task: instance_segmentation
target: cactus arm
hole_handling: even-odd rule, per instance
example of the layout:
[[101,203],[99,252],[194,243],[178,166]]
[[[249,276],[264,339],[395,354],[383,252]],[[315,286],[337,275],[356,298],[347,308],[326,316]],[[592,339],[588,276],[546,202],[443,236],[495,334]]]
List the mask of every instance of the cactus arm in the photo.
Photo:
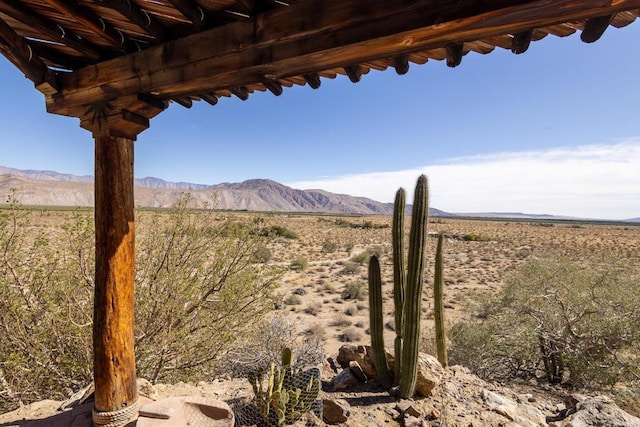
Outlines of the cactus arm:
[[395,198],[392,225],[392,239],[393,255],[394,277],[394,297],[395,317],[396,335],[394,343],[395,362],[394,371],[394,385],[398,385],[400,380],[401,365],[402,343],[403,330],[402,309],[404,303],[405,279],[404,232],[404,226],[406,203],[405,189],[401,188],[397,192]]
[[418,180],[415,191],[409,241],[407,282],[405,292],[405,301],[403,309],[403,336],[402,369],[400,383],[400,393],[403,398],[409,398],[414,395],[416,386],[418,358],[423,277],[428,216],[428,192],[426,176],[421,175]]
[[379,261],[376,255],[370,257],[368,274],[369,281],[370,329],[373,361],[377,372],[378,380],[383,387],[387,388],[391,388],[391,378],[387,363],[384,345],[383,330],[382,286]]
[[442,366],[446,367],[448,364],[444,318],[443,287],[443,234],[439,234],[438,240],[435,261],[434,294],[434,314],[436,337],[437,357]]

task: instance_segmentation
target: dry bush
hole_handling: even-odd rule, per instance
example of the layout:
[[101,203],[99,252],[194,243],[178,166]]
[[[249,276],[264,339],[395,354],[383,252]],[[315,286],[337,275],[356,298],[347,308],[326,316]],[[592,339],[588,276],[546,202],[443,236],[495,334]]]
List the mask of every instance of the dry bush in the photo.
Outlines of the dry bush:
[[613,260],[574,262],[563,259],[532,259],[506,280],[506,286],[499,295],[476,301],[475,319],[454,325],[451,332],[451,346],[449,354],[452,363],[464,364],[485,378],[494,379],[506,379],[518,376],[525,377],[544,376],[552,382],[566,382],[579,386],[611,386],[620,381],[634,381],[640,374],[640,288],[637,284],[640,277],[638,267]]
[[276,314],[267,317],[257,324],[253,333],[235,345],[223,358],[220,365],[222,371],[235,377],[243,377],[265,371],[272,362],[281,360],[281,353],[283,348],[290,348],[295,355],[294,368],[301,368],[320,365],[324,357],[321,341],[325,333],[321,325],[317,324],[311,328],[304,338],[300,339],[298,331],[289,317],[281,314]]
[[353,327],[349,327],[344,330],[338,335],[338,339],[342,342],[357,342],[363,339],[363,335],[361,331]]
[[[259,232],[260,224],[217,221],[212,210],[191,211],[186,208],[189,199],[186,195],[168,212],[143,213],[138,223],[136,286],[135,332],[138,375],[154,381],[182,381],[212,377],[216,371],[216,360],[239,339],[253,331],[254,323],[245,319],[259,319],[275,305],[274,291],[281,272],[255,262],[255,251],[269,239]],[[21,404],[47,397],[60,399],[89,382],[92,377],[92,346],[91,341],[94,276],[94,229],[91,213],[80,211],[70,214],[63,230],[40,229],[32,211],[21,208],[14,197],[9,196],[9,208],[0,210],[0,326],[4,331],[0,346],[0,411],[10,410]]]

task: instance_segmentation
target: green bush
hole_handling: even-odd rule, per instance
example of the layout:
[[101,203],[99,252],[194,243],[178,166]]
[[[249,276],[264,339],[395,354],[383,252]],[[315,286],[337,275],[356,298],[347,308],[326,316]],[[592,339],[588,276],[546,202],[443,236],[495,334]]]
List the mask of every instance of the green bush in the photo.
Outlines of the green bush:
[[292,270],[305,270],[308,266],[308,262],[307,258],[302,256],[298,256],[297,258],[292,261],[291,260],[290,267]]
[[298,235],[293,231],[283,226],[277,225],[271,225],[271,226],[261,229],[258,234],[269,237],[282,237],[293,240],[298,239]]
[[492,240],[490,237],[473,233],[469,233],[464,235],[463,236],[463,240],[466,241],[474,241],[487,242]]
[[500,380],[516,377],[542,377],[552,382],[566,382],[578,386],[610,386],[620,381],[631,381],[640,375],[640,294],[638,267],[594,260],[574,262],[563,259],[533,259],[525,264],[514,274],[506,280],[505,288],[498,296],[476,301],[475,319],[454,325],[451,331],[450,357],[453,362],[466,365],[486,379]]
[[327,253],[331,253],[336,252],[339,246],[339,244],[338,243],[334,241],[329,239],[325,239],[323,242],[322,247],[322,252]]
[[365,282],[357,281],[353,281],[346,284],[344,289],[342,292],[342,299],[348,299],[359,300],[361,301],[365,299],[367,295],[368,287]]
[[[192,211],[186,208],[190,197],[185,196],[169,211],[138,212],[136,255],[135,345],[138,375],[154,381],[175,382],[210,378],[217,373],[217,360],[239,339],[252,332],[258,320],[274,306],[274,291],[282,271],[255,264],[255,251],[268,240],[253,232],[251,225],[216,221],[213,210]],[[94,229],[91,212],[71,212],[64,226],[56,228],[39,224],[34,212],[21,208],[15,197],[9,196],[9,209],[0,209],[0,327],[4,331],[0,346],[0,413],[41,398],[62,399],[92,380],[92,327],[94,271]]]

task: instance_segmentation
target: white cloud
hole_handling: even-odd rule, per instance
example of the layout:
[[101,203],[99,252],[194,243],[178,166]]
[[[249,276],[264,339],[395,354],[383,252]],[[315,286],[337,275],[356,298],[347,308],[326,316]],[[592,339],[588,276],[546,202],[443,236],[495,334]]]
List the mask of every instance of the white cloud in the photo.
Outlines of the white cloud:
[[410,193],[418,176],[423,173],[429,177],[430,187],[430,206],[450,212],[516,212],[537,213],[607,219],[622,219],[640,216],[640,138],[608,145],[588,145],[569,148],[558,148],[540,151],[499,153],[479,156],[455,158],[443,163],[406,170],[357,174],[286,183],[291,187],[306,189],[323,189],[332,192],[363,196],[382,201],[392,201],[397,189],[402,186]]

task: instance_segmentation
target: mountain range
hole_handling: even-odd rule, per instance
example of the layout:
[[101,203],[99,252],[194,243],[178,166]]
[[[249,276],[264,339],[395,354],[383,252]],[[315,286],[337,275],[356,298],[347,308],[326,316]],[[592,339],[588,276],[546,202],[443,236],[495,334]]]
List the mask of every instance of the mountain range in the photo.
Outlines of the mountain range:
[[[135,204],[140,207],[168,207],[175,203],[184,192],[188,191],[194,202],[200,204],[213,202],[217,209],[258,211],[309,212],[345,214],[392,214],[393,203],[383,203],[367,198],[333,193],[322,190],[301,190],[292,188],[268,179],[253,179],[238,183],[225,183],[210,185],[166,181],[158,178],[149,177],[135,180]],[[17,189],[17,197],[23,205],[48,206],[93,206],[93,177],[58,173],[52,171],[20,170],[0,166],[0,194],[8,194],[12,188]],[[429,213],[434,216],[448,216],[446,212],[431,208]]]

